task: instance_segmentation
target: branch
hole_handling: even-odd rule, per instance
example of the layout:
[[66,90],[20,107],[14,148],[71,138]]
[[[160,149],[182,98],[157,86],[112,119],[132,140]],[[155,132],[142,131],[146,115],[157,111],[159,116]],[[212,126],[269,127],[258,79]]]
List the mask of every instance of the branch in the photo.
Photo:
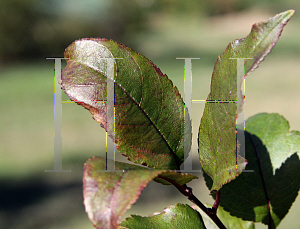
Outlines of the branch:
[[216,194],[216,199],[213,205],[212,209],[215,213],[216,214],[217,213],[217,209],[219,205],[220,201],[220,190],[218,190]]
[[[180,185],[174,181],[164,177],[158,176],[158,177],[167,181],[176,187],[183,195],[187,196],[188,199],[195,204],[212,219],[217,226],[221,229],[227,229],[217,216],[216,213],[217,207],[219,203],[216,205],[216,209],[214,211],[214,207],[216,203],[216,201],[212,209],[210,208],[205,207],[193,194],[192,192],[192,188],[188,187],[187,186],[186,184],[182,185]],[[216,200],[217,202],[217,199]],[[218,200],[219,202],[219,199]]]

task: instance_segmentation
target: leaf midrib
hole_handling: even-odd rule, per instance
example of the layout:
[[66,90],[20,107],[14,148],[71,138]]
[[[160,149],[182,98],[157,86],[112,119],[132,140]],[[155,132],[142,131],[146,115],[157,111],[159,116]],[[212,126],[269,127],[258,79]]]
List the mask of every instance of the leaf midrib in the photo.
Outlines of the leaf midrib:
[[[175,152],[177,151],[172,150],[172,149],[167,140],[163,135],[156,125],[152,120],[150,116],[144,111],[138,102],[134,100],[132,96],[127,92],[125,88],[118,84],[114,78],[114,84],[118,86],[130,99],[139,109],[150,122],[153,127],[154,127],[156,131],[160,136],[163,140],[164,142],[167,146],[169,150],[172,154],[176,163],[177,168],[179,169],[179,165],[177,159],[176,153]],[[75,59],[69,59],[69,61],[73,61],[77,62],[82,65],[86,66],[94,70],[100,74],[102,74],[107,80],[107,76],[101,72],[99,72],[99,69],[97,69],[90,65],[86,63],[84,63]],[[133,56],[129,53],[127,49],[125,49],[128,54],[130,55],[140,69],[140,67],[139,65]],[[159,75],[158,74],[158,79],[161,80],[159,77],[162,77]],[[140,70],[142,77],[143,75],[143,74],[141,70]],[[179,146],[180,142],[180,140],[178,144]],[[143,98],[144,97],[142,97],[141,102]],[[117,69],[117,64],[116,67]],[[116,77],[117,79],[117,74]]]

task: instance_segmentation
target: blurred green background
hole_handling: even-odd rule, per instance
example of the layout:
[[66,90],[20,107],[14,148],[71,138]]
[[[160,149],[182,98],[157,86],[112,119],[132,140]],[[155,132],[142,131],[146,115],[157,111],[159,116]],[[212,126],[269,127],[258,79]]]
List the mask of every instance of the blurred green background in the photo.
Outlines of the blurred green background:
[[[246,78],[246,91],[245,114],[246,118],[261,112],[278,112],[290,122],[291,129],[300,130],[300,95],[299,91],[300,79],[300,15],[300,2],[296,0],[254,0],[250,1],[230,0],[193,1],[189,0],[53,0],[0,0],[0,84],[1,112],[0,129],[0,228],[28,229],[93,228],[84,210],[82,195],[82,175],[83,163],[91,156],[105,156],[105,131],[93,119],[88,111],[74,104],[63,104],[62,129],[63,147],[63,169],[73,170],[71,173],[44,173],[53,168],[54,131],[53,90],[54,60],[45,60],[46,57],[63,57],[64,49],[75,40],[86,37],[101,37],[115,40],[128,46],[152,60],[170,78],[183,94],[183,86],[184,62],[175,57],[201,57],[201,60],[193,60],[193,99],[206,99],[210,89],[210,78],[217,56],[223,52],[230,41],[247,36],[253,24],[269,18],[280,12],[290,9],[296,9],[295,14],[284,30],[281,37],[273,50],[253,73]],[[151,182],[146,188],[138,201],[126,215],[133,214],[148,215],[178,202],[192,204],[175,189]],[[300,225],[299,217],[300,203],[299,198],[293,205],[290,211],[278,228],[299,229]],[[195,195],[203,202],[213,204],[202,178],[190,183]],[[193,121],[193,150],[196,154],[197,146],[196,139],[204,105],[194,104],[192,117]],[[200,167],[195,157],[195,169]],[[121,155],[117,155],[117,160],[124,160]],[[258,223],[256,228],[267,228]]]

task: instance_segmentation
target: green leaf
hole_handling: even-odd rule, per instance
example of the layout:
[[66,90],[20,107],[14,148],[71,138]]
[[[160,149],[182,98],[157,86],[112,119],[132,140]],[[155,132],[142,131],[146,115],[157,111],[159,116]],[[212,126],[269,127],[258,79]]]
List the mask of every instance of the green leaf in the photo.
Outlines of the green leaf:
[[179,184],[184,184],[199,177],[189,174],[182,174],[172,171],[156,170],[152,170],[138,166],[119,162],[115,162],[115,170],[124,170],[124,172],[103,172],[106,167],[106,158],[96,157],[91,158],[85,163],[83,175],[83,195],[85,208],[89,218],[96,228],[107,229],[116,228],[120,219],[123,215],[139,197],[142,191],[150,181],[159,176],[161,182],[165,178]]
[[[243,219],[272,225],[271,229],[277,227],[288,212],[291,206],[298,194],[300,186],[300,131],[289,131],[289,125],[288,121],[278,114],[272,114],[262,113],[249,118],[246,122],[246,132],[245,136],[246,152],[246,157],[248,160],[247,170],[252,170],[255,172],[244,172],[234,180],[223,186],[220,191],[221,195],[220,205],[227,211],[234,215]],[[205,174],[206,185],[210,188],[212,184],[212,180]]]
[[193,209],[189,206],[185,204],[175,204],[177,205],[172,205],[164,209],[162,213],[148,217],[144,217],[136,215],[132,215],[120,224],[122,227],[119,228],[136,229],[183,229],[206,229],[201,216],[197,211]]
[[[258,66],[258,65],[271,50],[277,42],[285,24],[289,21],[294,12],[292,9],[277,15],[265,22],[254,24],[250,33],[246,38],[233,41],[227,47],[224,53],[219,56],[215,65],[211,83],[211,91],[206,100],[237,101],[237,104],[233,103],[206,103],[204,112],[199,130],[199,136],[198,140],[199,146],[199,156],[201,165],[204,170],[213,180],[212,190],[219,190],[225,184],[236,178],[241,172],[230,173],[230,170],[236,170],[241,171],[245,168],[246,162],[240,155],[236,155],[236,119],[238,114],[242,111],[243,97],[240,87],[243,79],[237,80],[237,60],[228,58],[253,58],[244,61],[245,67],[244,72],[246,76]],[[237,91],[237,83],[239,86],[239,91]]]
[[[114,135],[110,135],[117,144],[117,149],[131,161],[159,169],[179,169],[180,164],[182,164],[186,156],[184,152],[189,152],[191,145],[191,123],[189,118],[184,118],[184,103],[177,88],[172,83],[152,62],[142,55],[123,45],[111,40],[96,38],[91,38],[74,41],[65,51],[65,58],[69,58],[66,67],[62,73],[62,87],[70,98],[86,108],[93,114],[93,118],[100,123],[107,130],[108,127],[115,128]],[[108,69],[110,65],[109,60],[104,58],[123,58],[121,59],[114,59],[114,82],[115,104],[115,126],[113,126],[113,118],[107,116],[107,104],[98,101],[107,102],[107,77],[110,80]]]
[[155,178],[154,177],[154,181],[160,183],[164,185],[173,185],[167,181],[170,180],[177,183],[179,185],[183,185],[187,183],[188,183],[194,179],[198,179],[198,177],[194,175],[185,173],[179,173],[172,171],[163,171],[165,172]]
[[[231,214],[227,212],[220,206],[218,206],[217,212],[217,216],[227,229],[254,229],[255,227],[253,222],[249,221],[245,221],[241,219],[230,215]],[[204,213],[200,215],[202,215],[205,226],[210,229],[217,229],[220,227],[217,227],[215,223],[205,214]],[[202,212],[199,207],[195,206],[192,206],[193,208],[198,210],[200,213]],[[204,206],[211,208],[213,206],[208,204]]]

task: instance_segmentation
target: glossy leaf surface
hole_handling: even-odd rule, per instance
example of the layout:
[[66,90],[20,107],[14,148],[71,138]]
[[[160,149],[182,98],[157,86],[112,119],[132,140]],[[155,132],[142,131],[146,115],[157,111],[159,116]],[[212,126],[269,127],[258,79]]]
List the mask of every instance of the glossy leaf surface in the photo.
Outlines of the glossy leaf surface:
[[184,184],[198,177],[190,174],[182,174],[172,171],[156,170],[152,170],[138,166],[119,162],[115,162],[115,170],[124,170],[124,172],[103,172],[106,167],[106,158],[96,157],[91,158],[85,163],[83,177],[83,195],[85,208],[89,218],[97,229],[112,229],[117,228],[119,221],[123,215],[139,197],[142,191],[147,185],[152,180],[159,176],[160,181],[166,178],[178,184]]
[[120,224],[121,225],[120,229],[122,228],[131,229],[150,229],[148,228],[155,229],[190,229],[194,228],[201,229],[206,229],[206,227],[204,226],[202,218],[200,214],[189,206],[184,204],[175,204],[177,205],[172,205],[164,209],[162,213],[148,217],[144,217],[136,215],[132,215]]
[[[224,225],[226,228],[227,229],[254,229],[254,223],[250,221],[245,221],[241,219],[230,215],[230,213],[226,212],[220,205],[217,210],[217,215],[220,220]],[[197,206],[193,206],[193,208],[198,210],[201,214],[203,218],[204,223],[207,228],[212,229],[219,229],[219,227],[205,214],[203,213],[202,215],[202,212]],[[205,206],[210,208],[213,206],[209,205],[207,205]]]
[[227,47],[224,53],[219,56],[215,65],[211,82],[211,90],[207,100],[214,101],[235,101],[238,103],[206,103],[204,112],[201,121],[198,140],[199,146],[199,156],[201,165],[204,170],[213,180],[212,190],[219,190],[223,185],[236,178],[241,172],[229,172],[237,168],[240,171],[245,168],[246,162],[240,155],[236,155],[237,144],[236,141],[236,121],[237,115],[241,112],[244,98],[240,89],[243,78],[237,80],[237,60],[232,58],[253,58],[244,60],[244,72],[245,76],[255,69],[258,65],[271,50],[278,40],[284,26],[292,16],[295,11],[291,10],[277,15],[265,22],[254,24],[250,33],[246,38],[233,41]]
[[[159,169],[178,169],[183,162],[191,146],[191,123],[188,117],[185,123],[184,110],[184,103],[177,88],[171,82],[152,62],[142,55],[123,45],[111,40],[96,38],[76,40],[65,50],[65,58],[69,58],[66,67],[62,73],[62,87],[70,98],[86,108],[93,114],[93,118],[100,123],[107,130],[115,130],[108,133],[116,141],[118,150],[130,160],[136,163]],[[112,81],[113,76],[115,119],[115,125],[113,116],[108,115],[107,84]]]
[[[292,204],[297,197],[300,186],[300,131],[289,131],[289,125],[288,121],[278,114],[272,114],[262,113],[249,118],[246,122],[246,157],[248,160],[247,170],[252,170],[255,172],[244,172],[234,180],[222,187],[220,205],[227,211],[234,215],[243,219],[272,225],[271,229],[277,226],[288,212]],[[212,185],[212,181],[206,174],[205,179],[209,189]]]

